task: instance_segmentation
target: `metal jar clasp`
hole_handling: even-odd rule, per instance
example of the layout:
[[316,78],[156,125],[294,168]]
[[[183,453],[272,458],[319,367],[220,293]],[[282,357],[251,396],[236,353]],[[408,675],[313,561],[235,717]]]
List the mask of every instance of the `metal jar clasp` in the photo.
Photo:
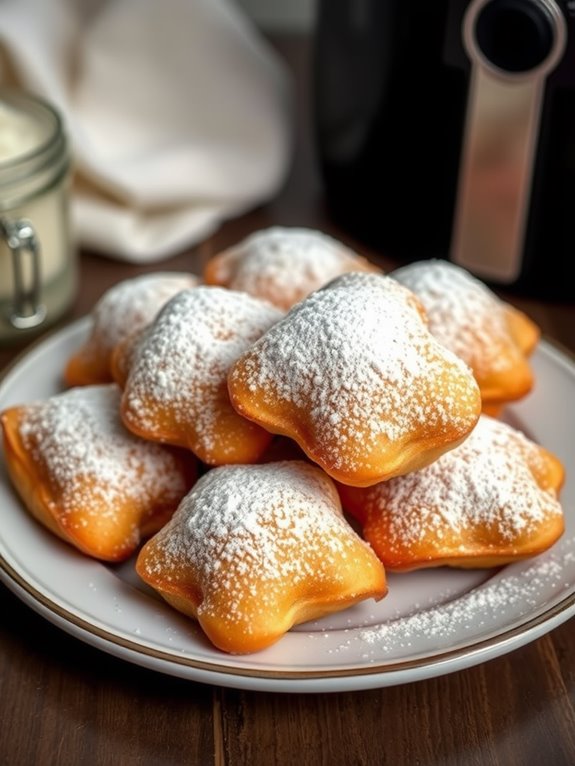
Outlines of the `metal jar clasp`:
[[12,220],[0,217],[0,234],[4,239],[11,253],[12,260],[14,293],[8,318],[13,327],[17,329],[29,329],[40,325],[46,317],[46,307],[41,301],[42,284],[41,275],[40,249],[38,240],[34,229],[30,221],[23,219]]

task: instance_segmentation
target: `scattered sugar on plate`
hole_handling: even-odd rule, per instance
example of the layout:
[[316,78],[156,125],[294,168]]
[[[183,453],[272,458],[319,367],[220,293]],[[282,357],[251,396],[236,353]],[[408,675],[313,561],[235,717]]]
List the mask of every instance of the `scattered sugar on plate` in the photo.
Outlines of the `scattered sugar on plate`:
[[396,620],[392,619],[377,626],[353,631],[353,637],[343,642],[329,653],[348,651],[357,640],[366,644],[364,659],[372,658],[375,662],[383,655],[417,645],[422,652],[437,651],[437,639],[444,648],[446,640],[454,645],[476,639],[477,627],[481,628],[479,637],[501,631],[501,619],[511,627],[511,623],[545,606],[544,594],[550,593],[552,598],[559,590],[572,588],[572,582],[565,582],[565,569],[575,565],[575,539],[566,538],[549,552],[535,559],[524,568],[519,570],[509,567],[500,572],[485,584],[448,603],[435,607],[418,611]]

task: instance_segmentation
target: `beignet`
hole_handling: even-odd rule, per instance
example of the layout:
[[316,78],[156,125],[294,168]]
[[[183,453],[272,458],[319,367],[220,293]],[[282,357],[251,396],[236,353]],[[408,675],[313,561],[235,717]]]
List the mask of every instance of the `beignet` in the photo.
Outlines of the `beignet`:
[[212,469],[199,480],[167,525],[143,546],[136,563],[138,575],[176,609],[196,619],[212,643],[221,650],[233,653],[255,652],[273,644],[293,626],[348,607],[368,598],[381,599],[387,592],[385,570],[371,549],[352,529],[344,518],[334,484],[320,469],[305,462],[288,461],[248,466],[228,466]]
[[218,254],[208,261],[204,270],[204,279],[206,283],[242,291],[267,300],[282,309],[287,310],[296,303],[337,276],[352,271],[381,271],[381,269],[337,240],[319,231],[307,228],[273,227],[255,232],[237,244]]
[[210,286],[200,286],[180,293],[169,301],[152,324],[143,333],[126,364],[118,364],[122,370],[129,366],[121,403],[121,416],[127,428],[143,438],[185,447],[191,450],[205,463],[213,465],[256,461],[269,445],[271,437],[267,431],[242,417],[231,406],[226,383],[229,367],[256,339],[282,316],[281,312],[270,304],[243,293]]
[[468,366],[430,335],[419,300],[398,282],[384,275],[354,273],[341,276],[293,307],[287,315],[249,348],[230,369],[228,385],[233,406],[243,415],[272,432],[293,438],[310,458],[336,480],[356,486],[366,486],[426,465],[467,436],[479,417],[481,405],[479,389]]
[[69,386],[76,386],[112,382],[113,378],[110,367],[111,356],[117,344],[129,335],[150,323],[164,304],[179,291],[199,285],[199,279],[193,275],[184,273],[157,272],[128,279],[118,283],[103,294],[92,312],[92,329],[86,342],[69,358],[64,371],[64,381]]
[[344,508],[359,520],[365,537],[387,569],[398,571],[447,565],[466,568],[498,566],[538,554],[550,547],[563,533],[565,520],[557,497],[564,480],[564,469],[558,458],[505,423],[483,414],[471,435],[458,447],[442,456],[434,463],[420,470],[365,489],[353,488],[341,485],[339,489]]
[[394,271],[390,275],[412,290],[422,302],[428,317],[430,330],[440,342],[459,356],[471,367],[481,390],[484,412],[497,415],[504,405],[524,397],[533,387],[533,375],[528,359],[539,339],[539,329],[525,314],[502,300],[479,280],[457,265],[441,260],[430,260],[410,264]]
[[11,479],[29,512],[52,532],[84,553],[98,559],[114,562],[126,559],[136,550],[142,539],[156,532],[169,518],[196,478],[196,461],[189,453],[146,442],[129,433],[122,425],[119,416],[120,392],[114,383],[72,389],[43,401],[9,408],[1,414],[6,462]]

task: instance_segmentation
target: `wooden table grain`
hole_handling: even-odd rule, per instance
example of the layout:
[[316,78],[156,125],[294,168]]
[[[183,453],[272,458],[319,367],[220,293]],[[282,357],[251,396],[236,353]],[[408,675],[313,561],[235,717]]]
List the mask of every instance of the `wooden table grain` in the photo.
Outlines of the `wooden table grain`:
[[[570,620],[531,644],[476,667],[429,680],[375,690],[324,694],[284,694],[231,690],[187,681],[140,668],[94,649],[53,626],[0,585],[0,766],[140,766],[313,764],[320,765],[459,766],[572,766],[575,762],[575,620]],[[390,269],[394,262],[360,245],[340,230],[326,213],[314,157],[309,104],[310,45],[304,38],[286,38],[275,42],[294,73],[297,106],[296,152],[292,171],[278,196],[266,205],[224,225],[201,245],[162,263],[162,269],[200,271],[209,256],[252,231],[273,224],[314,226],[334,234]],[[86,314],[105,290],[119,280],[157,269],[157,265],[136,267],[82,251],[80,287],[75,305],[67,320]],[[516,296],[504,296],[531,315],[547,336],[575,354],[575,304],[557,304]],[[16,349],[0,350],[0,369],[15,357]]]

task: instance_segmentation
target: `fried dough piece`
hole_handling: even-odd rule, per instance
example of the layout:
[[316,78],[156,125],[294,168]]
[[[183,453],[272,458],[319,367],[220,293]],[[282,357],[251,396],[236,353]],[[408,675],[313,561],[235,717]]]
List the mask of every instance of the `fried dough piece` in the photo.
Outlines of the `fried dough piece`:
[[210,286],[200,286],[180,293],[169,301],[153,323],[143,333],[134,349],[126,349],[127,359],[116,361],[120,377],[125,378],[120,415],[127,428],[143,438],[188,448],[209,465],[255,462],[270,444],[271,437],[268,432],[239,415],[230,403],[226,382],[229,367],[256,339],[282,316],[281,312],[270,304],[243,293]]
[[471,367],[481,390],[484,412],[496,416],[507,403],[521,399],[532,389],[534,380],[529,358],[537,344],[540,334],[539,328],[527,315],[502,300],[483,283],[460,267],[447,261],[431,260],[412,263],[389,274],[412,290],[420,299],[427,313],[430,330],[440,342],[459,356]]
[[110,365],[112,354],[116,345],[129,335],[150,323],[165,303],[181,290],[190,288],[199,284],[199,279],[191,274],[176,272],[158,272],[128,279],[118,283],[107,291],[99,300],[92,313],[93,325],[89,336],[85,343],[71,355],[67,362],[64,372],[64,381],[69,386],[87,385],[112,382],[113,378]]
[[114,383],[72,389],[41,402],[11,407],[2,413],[1,420],[3,428],[6,464],[12,481],[29,512],[52,532],[89,556],[116,563],[128,558],[144,538],[154,533],[166,523],[196,478],[197,466],[195,459],[188,453],[143,441],[127,431],[119,419],[120,391]]
[[483,414],[471,435],[457,448],[443,455],[434,463],[420,470],[365,489],[353,488],[341,485],[339,489],[344,508],[360,521],[365,537],[388,570],[405,571],[426,567],[447,566],[466,568],[494,567],[539,554],[555,543],[564,532],[564,515],[557,497],[564,480],[564,469],[558,458],[526,437],[519,430]]
[[317,230],[305,228],[273,227],[253,233],[235,245],[213,257],[205,266],[204,277],[206,284],[218,285],[245,292],[264,299],[286,311],[299,301],[337,276],[349,272],[381,272],[380,268],[337,240]]
[[469,368],[429,333],[419,299],[396,281],[382,274],[345,274],[301,302],[245,352],[231,368],[228,383],[232,403],[239,413],[272,432],[293,438],[307,455],[334,479],[354,486],[366,486],[426,465],[466,437],[479,418],[481,403],[478,386]]
[[142,548],[137,560],[136,569],[140,577],[176,609],[197,620],[211,642],[221,650],[232,653],[246,653],[258,651],[276,642],[294,625],[343,609],[369,598],[381,599],[387,591],[384,568],[371,549],[352,529],[342,515],[339,499],[333,482],[317,467],[301,461],[280,462],[246,466],[226,466],[213,469],[203,476],[184,500],[170,522]]

